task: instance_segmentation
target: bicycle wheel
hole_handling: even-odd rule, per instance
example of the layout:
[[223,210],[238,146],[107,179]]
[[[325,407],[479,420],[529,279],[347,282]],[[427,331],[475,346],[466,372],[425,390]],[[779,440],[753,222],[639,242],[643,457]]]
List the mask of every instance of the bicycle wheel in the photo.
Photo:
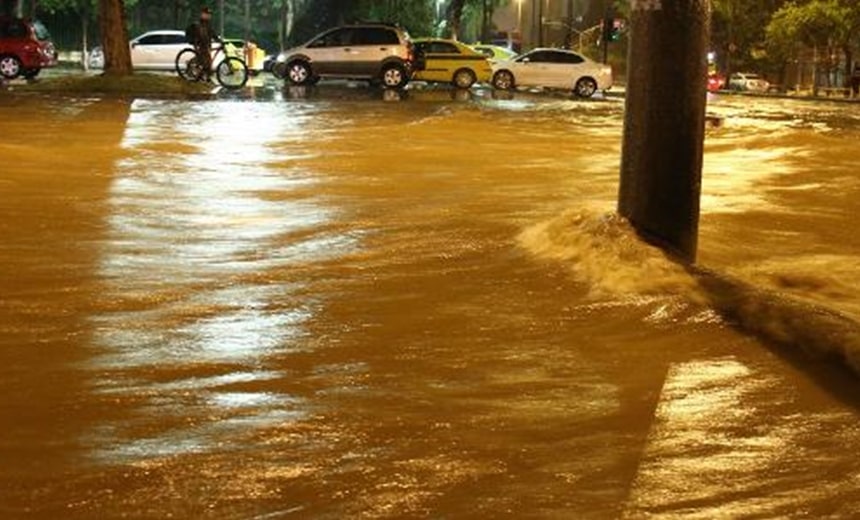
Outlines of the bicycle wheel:
[[177,54],[175,61],[175,67],[176,71],[180,77],[187,81],[199,81],[203,75],[203,69],[198,59],[195,50],[188,48],[189,49],[184,49]]
[[243,87],[248,79],[248,71],[247,66],[243,60],[232,56],[226,58],[217,65],[216,72],[216,77],[218,82],[225,88],[236,89]]

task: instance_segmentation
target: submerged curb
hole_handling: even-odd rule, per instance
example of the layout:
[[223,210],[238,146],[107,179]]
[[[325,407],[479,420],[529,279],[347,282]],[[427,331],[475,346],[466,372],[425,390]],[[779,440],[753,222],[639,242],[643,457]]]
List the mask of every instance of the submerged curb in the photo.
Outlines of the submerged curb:
[[706,269],[694,266],[689,269],[698,281],[714,309],[731,322],[737,324],[740,328],[769,342],[804,354],[814,359],[832,360],[849,368],[856,376],[860,376],[860,323],[843,314],[828,308],[790,297],[778,292],[754,286],[729,276]]

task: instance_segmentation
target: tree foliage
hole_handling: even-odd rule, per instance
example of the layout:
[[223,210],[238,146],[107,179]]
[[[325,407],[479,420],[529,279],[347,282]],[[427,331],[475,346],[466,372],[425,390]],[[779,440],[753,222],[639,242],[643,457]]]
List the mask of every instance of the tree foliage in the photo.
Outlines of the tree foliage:
[[801,4],[796,2],[790,2],[775,12],[766,28],[766,35],[769,46],[775,50],[782,50],[781,54],[787,55],[798,44],[814,47],[827,47],[835,41],[845,39],[846,28],[844,21],[848,10],[840,6],[838,0],[814,0],[808,3]]
[[[127,0],[121,2],[127,15],[126,30],[135,36],[145,31],[160,28],[182,29],[205,4],[214,10],[216,27],[227,36],[255,38],[269,53],[303,42],[322,30],[341,23],[369,20],[394,22],[404,27],[414,36],[442,35],[469,41],[486,39],[493,30],[492,19],[493,11],[513,0],[392,0]],[[850,65],[860,46],[860,0],[712,0],[712,49],[717,52],[719,68],[726,74],[741,68],[775,73],[803,47],[813,46],[822,49],[821,55],[830,57],[841,52],[842,62]],[[116,0],[1,0],[5,9],[38,7],[39,12],[57,13],[55,20],[64,20],[60,27],[50,27],[53,33],[67,32],[77,19],[79,48],[87,48],[86,33],[96,20],[102,3]],[[574,0],[578,11],[601,18],[609,0]],[[615,0],[613,4],[620,17],[628,10],[630,0]],[[74,40],[63,35],[63,42]]]
[[712,49],[717,53],[721,69],[727,73],[742,69],[750,69],[757,70],[767,65],[762,63],[765,38],[764,28],[767,24],[773,12],[784,4],[786,0],[712,0],[712,29],[711,33]]
[[[805,47],[815,49],[817,56],[821,56],[822,66],[832,70],[843,60],[848,77],[854,49],[860,42],[860,11],[856,4],[849,4],[850,0],[812,0],[805,2],[790,1],[774,13],[766,27],[766,40],[769,51],[774,57],[783,60],[789,59]],[[840,52],[845,59],[840,61]]]

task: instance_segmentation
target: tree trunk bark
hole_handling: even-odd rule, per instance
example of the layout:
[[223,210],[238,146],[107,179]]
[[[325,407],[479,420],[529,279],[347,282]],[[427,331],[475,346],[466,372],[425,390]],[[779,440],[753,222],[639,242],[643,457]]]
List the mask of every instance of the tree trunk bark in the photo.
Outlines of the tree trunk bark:
[[448,27],[449,35],[452,39],[457,40],[459,35],[462,16],[465,0],[452,0],[448,7]]
[[81,38],[82,58],[82,67],[85,72],[89,70],[88,56],[89,46],[89,2],[85,2],[81,4],[81,24],[82,34]]
[[708,0],[662,0],[658,2],[640,3],[632,11],[625,107],[625,115],[619,195],[619,214],[628,219],[641,236],[688,262],[695,262],[697,244],[705,118],[707,62],[706,55],[710,22]]
[[131,75],[133,71],[131,61],[128,32],[125,22],[123,0],[99,0],[99,22],[105,62],[104,71],[106,75],[120,76]]
[[[251,26],[251,13],[250,0],[244,0],[244,40],[247,42],[251,40],[252,33]],[[223,30],[222,33],[223,36]]]

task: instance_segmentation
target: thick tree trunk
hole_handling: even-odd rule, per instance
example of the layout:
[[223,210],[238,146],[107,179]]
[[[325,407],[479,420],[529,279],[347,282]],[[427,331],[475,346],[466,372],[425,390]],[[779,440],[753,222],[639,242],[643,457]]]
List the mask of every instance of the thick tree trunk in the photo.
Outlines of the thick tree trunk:
[[705,118],[707,64],[705,59],[710,25],[708,0],[662,0],[658,2],[638,2],[632,12],[625,108],[625,117],[619,197],[619,213],[628,219],[641,236],[689,262],[695,261],[697,243]]
[[81,38],[82,60],[82,67],[86,72],[89,68],[88,57],[89,52],[89,8],[87,3],[84,3],[81,9],[81,25],[82,33]]
[[129,75],[133,73],[130,54],[128,33],[125,21],[123,0],[99,0],[99,23],[105,63],[104,68],[104,74],[118,76]]
[[450,38],[457,40],[459,35],[463,9],[464,9],[465,0],[451,0],[447,7],[448,30]]

